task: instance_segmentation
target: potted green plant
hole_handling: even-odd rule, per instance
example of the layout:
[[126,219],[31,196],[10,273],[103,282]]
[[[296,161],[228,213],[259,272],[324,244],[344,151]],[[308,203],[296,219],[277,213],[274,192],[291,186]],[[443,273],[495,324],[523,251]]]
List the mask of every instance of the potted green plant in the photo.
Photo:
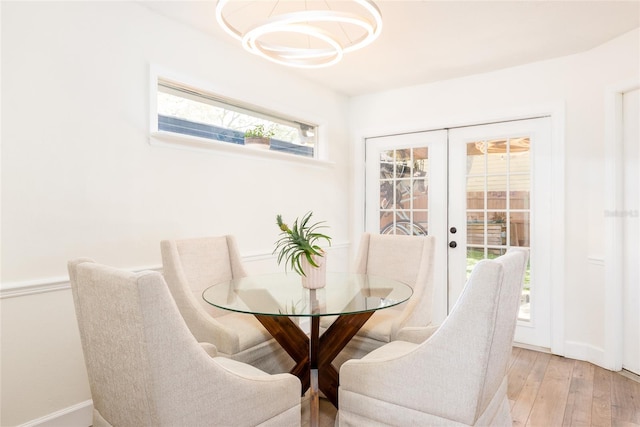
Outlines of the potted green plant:
[[284,261],[285,265],[285,271],[290,268],[302,276],[303,287],[316,288],[325,286],[326,266],[324,258],[325,252],[319,245],[319,241],[324,240],[331,246],[331,237],[319,232],[321,228],[328,228],[321,222],[311,223],[312,211],[305,214],[301,219],[296,219],[291,228],[284,222],[280,213],[275,219],[281,232],[273,253],[278,254],[277,261],[279,265]]
[[262,124],[258,124],[246,130],[244,136],[244,141],[245,145],[250,146],[256,148],[264,148],[268,149],[270,146],[270,141],[272,136],[274,136],[275,132],[273,128],[265,129],[265,126]]

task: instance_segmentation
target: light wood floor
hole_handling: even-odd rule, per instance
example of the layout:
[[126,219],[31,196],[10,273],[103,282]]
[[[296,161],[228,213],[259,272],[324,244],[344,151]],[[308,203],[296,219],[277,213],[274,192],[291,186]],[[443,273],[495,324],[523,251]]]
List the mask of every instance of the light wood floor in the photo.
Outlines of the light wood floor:
[[511,404],[511,412],[514,426],[640,426],[640,383],[618,373],[609,371],[589,363],[548,354],[514,347],[509,368],[508,397]]
[[[640,426],[640,383],[619,373],[609,371],[586,362],[574,360],[526,349],[514,347],[508,370],[508,395],[514,427],[595,426],[625,427]],[[320,427],[329,427],[334,425],[336,410],[328,401],[321,399],[321,412]],[[302,426],[309,426],[309,412],[303,401]]]

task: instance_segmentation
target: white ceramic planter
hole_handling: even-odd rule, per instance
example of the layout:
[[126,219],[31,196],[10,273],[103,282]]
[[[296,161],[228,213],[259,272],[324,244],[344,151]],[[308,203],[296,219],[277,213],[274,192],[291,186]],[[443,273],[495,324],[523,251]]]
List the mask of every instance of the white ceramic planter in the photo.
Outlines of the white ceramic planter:
[[326,257],[321,257],[313,256],[314,261],[319,267],[312,266],[305,257],[302,258],[301,263],[302,269],[305,275],[301,276],[303,287],[310,289],[316,289],[324,287],[326,284]]

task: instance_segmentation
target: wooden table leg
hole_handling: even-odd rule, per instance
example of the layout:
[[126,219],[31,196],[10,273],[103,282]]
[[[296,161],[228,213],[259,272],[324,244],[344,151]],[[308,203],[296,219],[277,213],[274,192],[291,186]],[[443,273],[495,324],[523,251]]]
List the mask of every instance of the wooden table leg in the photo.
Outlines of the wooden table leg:
[[366,322],[373,315],[373,311],[355,314],[343,315],[339,316],[323,334],[319,337],[318,352],[318,360],[319,388],[337,409],[338,407],[338,396],[339,374],[332,364],[333,360]]
[[254,315],[260,322],[296,363],[290,372],[295,375],[301,380],[302,386],[301,394],[304,395],[310,386],[310,364],[309,355],[310,341],[306,334],[289,318],[285,316],[274,316]]
[[337,409],[338,407],[338,395],[339,373],[331,364],[333,360],[371,316],[374,311],[339,316],[323,334],[319,337],[319,316],[311,317],[311,338],[307,336],[292,320],[285,316],[269,316],[259,315],[255,316],[293,359],[297,363],[290,372],[300,378],[302,385],[302,396],[311,386],[311,371],[313,370],[317,373],[318,387]]

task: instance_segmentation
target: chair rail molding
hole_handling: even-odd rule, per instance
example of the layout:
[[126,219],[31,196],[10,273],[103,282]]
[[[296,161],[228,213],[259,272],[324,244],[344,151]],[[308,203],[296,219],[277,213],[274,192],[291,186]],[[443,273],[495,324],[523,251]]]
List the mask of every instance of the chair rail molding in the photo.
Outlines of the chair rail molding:
[[[70,289],[69,276],[54,277],[15,282],[4,283],[0,285],[0,299],[25,296]],[[152,266],[137,267],[129,270],[135,272],[148,270],[155,271],[161,271],[162,267],[158,265]]]
[[[59,276],[55,277],[43,278],[23,281],[9,282],[0,284],[0,299],[26,296],[70,289],[69,276]],[[273,253],[261,251],[261,252],[250,253],[242,256],[242,259],[249,265],[263,263],[267,262],[275,268],[276,263],[270,261],[277,259]],[[330,253],[335,253],[338,259],[337,265],[348,265],[348,251],[350,247],[350,242],[341,242],[331,246],[328,251]],[[156,265],[132,267],[129,271],[136,272],[148,270],[162,272],[162,264]]]

